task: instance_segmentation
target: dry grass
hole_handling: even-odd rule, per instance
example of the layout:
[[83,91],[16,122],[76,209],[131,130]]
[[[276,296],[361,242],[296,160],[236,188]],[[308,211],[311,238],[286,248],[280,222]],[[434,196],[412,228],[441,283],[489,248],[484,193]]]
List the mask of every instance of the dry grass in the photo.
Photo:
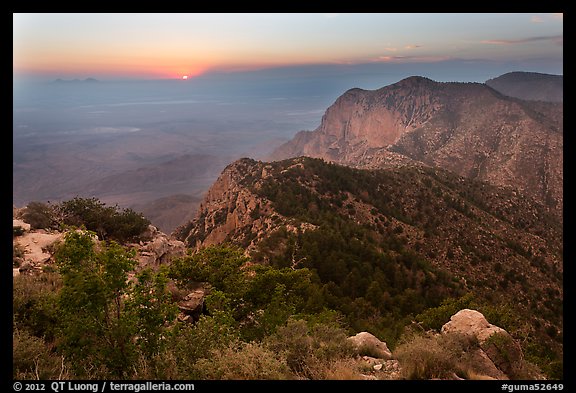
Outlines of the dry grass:
[[457,377],[467,379],[470,377],[470,366],[465,360],[465,353],[472,347],[478,345],[467,338],[457,335],[437,335],[432,337],[424,336],[416,336],[410,340],[403,343],[396,349],[395,354],[401,365],[401,377],[404,379],[454,379]]

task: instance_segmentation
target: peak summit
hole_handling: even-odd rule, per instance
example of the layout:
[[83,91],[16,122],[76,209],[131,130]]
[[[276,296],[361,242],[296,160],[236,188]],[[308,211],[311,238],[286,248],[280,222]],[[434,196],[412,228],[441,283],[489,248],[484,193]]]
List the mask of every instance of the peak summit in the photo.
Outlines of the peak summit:
[[410,85],[426,83],[440,83],[426,77],[420,76],[410,76],[396,83],[396,85]]

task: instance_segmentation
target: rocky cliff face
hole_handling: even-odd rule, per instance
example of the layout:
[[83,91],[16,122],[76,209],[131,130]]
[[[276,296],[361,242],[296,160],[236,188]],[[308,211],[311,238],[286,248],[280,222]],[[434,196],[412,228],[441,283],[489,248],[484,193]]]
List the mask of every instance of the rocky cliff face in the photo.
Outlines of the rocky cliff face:
[[409,164],[415,161],[450,170],[457,174],[503,186],[512,186],[544,203],[560,216],[563,208],[563,129],[561,105],[540,106],[506,97],[485,85],[476,83],[439,83],[422,77],[410,77],[392,85],[373,91],[353,89],[341,96],[326,112],[319,127],[312,132],[301,132],[291,141],[277,149],[271,158],[278,159],[304,155],[362,168],[370,168]]
[[259,165],[254,165],[255,161],[248,159],[244,159],[233,163],[226,167],[207,193],[196,214],[195,219],[179,227],[174,231],[173,235],[195,248],[217,244],[233,239],[247,247],[254,244],[254,240],[263,236],[264,232],[276,227],[280,222],[274,222],[274,218],[278,217],[274,212],[269,202],[252,192],[245,184],[267,176],[266,169]]

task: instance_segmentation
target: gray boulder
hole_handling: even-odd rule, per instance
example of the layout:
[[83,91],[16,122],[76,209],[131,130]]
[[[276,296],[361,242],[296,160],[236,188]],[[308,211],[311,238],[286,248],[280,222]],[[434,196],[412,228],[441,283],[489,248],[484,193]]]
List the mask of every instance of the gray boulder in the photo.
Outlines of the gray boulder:
[[352,342],[356,349],[358,355],[363,356],[369,356],[381,359],[387,360],[391,359],[392,355],[390,350],[388,348],[386,343],[380,340],[369,332],[361,332],[353,336],[347,338]]

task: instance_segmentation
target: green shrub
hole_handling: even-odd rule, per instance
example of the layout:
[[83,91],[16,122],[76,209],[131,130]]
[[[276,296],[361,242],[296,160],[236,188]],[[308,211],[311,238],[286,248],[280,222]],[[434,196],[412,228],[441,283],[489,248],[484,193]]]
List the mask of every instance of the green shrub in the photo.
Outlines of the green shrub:
[[436,307],[430,308],[421,313],[416,316],[416,320],[421,323],[423,328],[427,330],[431,329],[440,330],[443,325],[449,321],[451,317],[459,311],[466,308],[471,308],[474,303],[473,294],[469,293],[459,298],[449,298],[443,301],[440,306]]
[[147,229],[150,221],[141,214],[136,212],[131,209],[121,209],[117,206],[111,207],[100,201],[96,198],[84,198],[76,197],[58,205],[57,209],[63,224],[78,227],[84,227],[89,230],[96,232],[100,239],[111,239],[122,243],[128,241],[137,240]]
[[20,275],[13,278],[13,314],[15,323],[20,327],[26,329],[33,335],[51,340],[54,336],[58,319],[56,302],[57,292],[62,286],[61,278],[58,274],[52,273],[46,273],[41,275]]

